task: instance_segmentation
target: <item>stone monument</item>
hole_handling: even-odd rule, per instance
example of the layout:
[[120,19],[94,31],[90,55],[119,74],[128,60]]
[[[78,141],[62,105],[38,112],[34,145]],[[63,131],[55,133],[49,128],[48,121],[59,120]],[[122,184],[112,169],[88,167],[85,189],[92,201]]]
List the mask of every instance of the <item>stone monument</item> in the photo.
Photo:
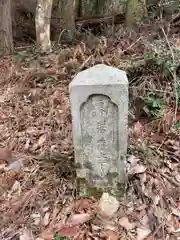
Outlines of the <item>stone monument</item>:
[[77,74],[73,81],[69,85],[71,107],[72,119],[73,139],[77,172],[78,187],[80,192],[84,191],[88,194],[98,196],[104,191],[116,196],[122,196],[124,190],[126,185],[126,174],[125,165],[127,146],[127,140],[128,102],[128,80],[125,72],[113,67],[107,66],[103,64],[99,64]]

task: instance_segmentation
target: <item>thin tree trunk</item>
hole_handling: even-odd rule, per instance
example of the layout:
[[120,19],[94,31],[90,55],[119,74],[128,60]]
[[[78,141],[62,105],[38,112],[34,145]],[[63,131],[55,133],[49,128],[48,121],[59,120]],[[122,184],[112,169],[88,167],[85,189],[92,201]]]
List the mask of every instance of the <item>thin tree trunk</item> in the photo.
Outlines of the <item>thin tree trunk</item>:
[[0,0],[0,55],[6,55],[10,54],[13,50],[13,46],[12,29],[12,22],[11,5],[11,0]]
[[75,29],[75,14],[77,14],[76,11],[78,11],[77,7],[79,7],[77,0],[61,0],[60,3],[60,12],[61,22],[61,26],[63,30],[63,39],[67,42],[71,42],[73,39],[73,37]]
[[81,12],[82,17],[96,16],[100,15],[107,16],[111,16],[116,15],[122,13],[123,9],[123,1],[121,0],[82,0],[82,14]]
[[37,47],[41,49],[41,51],[46,52],[52,51],[51,50],[50,31],[51,14],[52,10],[52,4],[53,0],[38,0],[36,10],[35,25],[36,23],[36,39]]
[[135,27],[137,23],[141,22],[143,18],[147,16],[147,13],[146,0],[127,0],[126,15],[126,24],[127,28],[131,28]]

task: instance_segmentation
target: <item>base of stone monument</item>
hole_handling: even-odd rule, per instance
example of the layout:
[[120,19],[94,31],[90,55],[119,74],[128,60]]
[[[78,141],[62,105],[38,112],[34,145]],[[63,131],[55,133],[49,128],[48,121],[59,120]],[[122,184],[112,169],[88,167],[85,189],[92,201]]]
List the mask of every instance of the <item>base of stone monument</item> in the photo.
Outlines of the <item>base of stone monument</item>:
[[126,184],[124,182],[120,183],[117,184],[117,190],[113,192],[111,187],[104,186],[104,189],[102,186],[101,188],[95,187],[90,186],[87,181],[83,178],[77,178],[76,182],[77,186],[77,195],[80,197],[92,197],[96,199],[99,199],[102,195],[104,192],[108,193],[112,196],[116,197],[116,199],[121,200],[124,196],[126,189]]

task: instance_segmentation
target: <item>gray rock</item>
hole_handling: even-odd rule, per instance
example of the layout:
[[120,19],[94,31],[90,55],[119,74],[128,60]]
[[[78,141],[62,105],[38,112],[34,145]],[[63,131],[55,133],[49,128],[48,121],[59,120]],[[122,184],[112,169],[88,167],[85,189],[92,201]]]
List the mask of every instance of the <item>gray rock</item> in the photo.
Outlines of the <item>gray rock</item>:
[[11,163],[6,167],[4,169],[6,172],[11,171],[19,171],[23,166],[23,161],[24,160],[20,159],[18,160],[17,160]]
[[103,193],[100,200],[99,205],[101,211],[106,215],[110,217],[114,215],[117,211],[119,207],[120,204],[115,197],[110,195],[107,193]]

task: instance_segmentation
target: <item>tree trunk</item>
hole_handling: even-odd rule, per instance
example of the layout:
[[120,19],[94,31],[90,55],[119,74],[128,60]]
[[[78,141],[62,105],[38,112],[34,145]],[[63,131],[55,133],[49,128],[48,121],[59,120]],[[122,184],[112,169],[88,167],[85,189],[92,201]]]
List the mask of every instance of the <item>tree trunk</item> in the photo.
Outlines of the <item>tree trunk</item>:
[[147,16],[147,13],[146,0],[127,0],[126,15],[126,24],[127,28],[131,28],[135,27],[136,24],[142,21],[143,18]]
[[70,42],[73,40],[73,36],[75,31],[75,14],[77,14],[76,11],[78,11],[77,6],[78,8],[77,2],[78,4],[77,0],[61,0],[59,4],[59,9],[60,19],[61,17],[60,25],[63,30],[63,40],[67,41],[65,42]]
[[82,14],[81,12],[82,17],[96,16],[100,15],[107,16],[111,16],[116,15],[122,13],[123,9],[123,1],[121,0],[82,0]]
[[12,31],[12,22],[11,5],[11,0],[0,0],[0,55],[6,55],[10,54],[13,50],[13,46]]
[[37,47],[41,49],[41,51],[46,52],[52,51],[51,50],[50,31],[51,14],[52,8],[52,4],[53,0],[38,0],[36,10],[35,25],[36,23],[36,39]]

